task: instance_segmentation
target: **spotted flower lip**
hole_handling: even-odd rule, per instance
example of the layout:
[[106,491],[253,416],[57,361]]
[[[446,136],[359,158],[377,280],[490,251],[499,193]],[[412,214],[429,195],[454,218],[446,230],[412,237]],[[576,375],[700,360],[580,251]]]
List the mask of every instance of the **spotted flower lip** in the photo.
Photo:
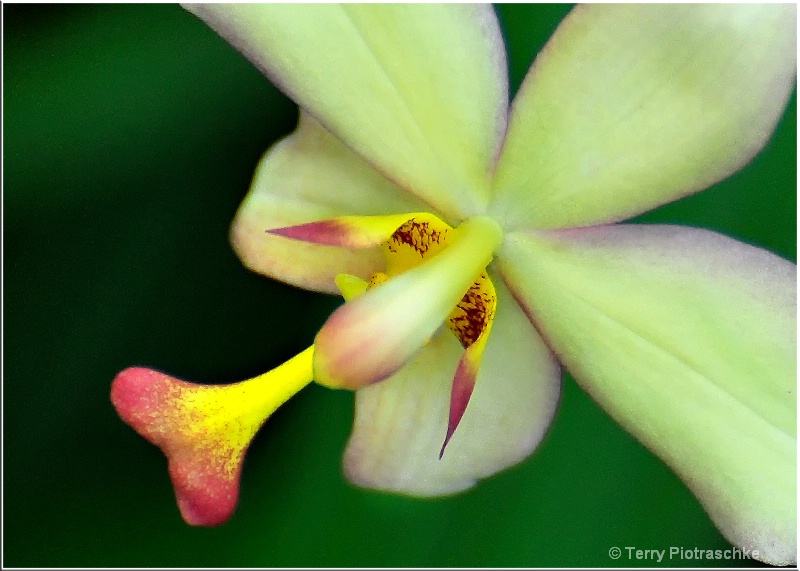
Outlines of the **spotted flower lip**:
[[[238,49],[301,107],[298,130],[266,152],[231,229],[232,244],[246,267],[303,288],[344,295],[347,301],[321,329],[304,371],[328,386],[357,388],[354,427],[343,459],[346,478],[361,486],[418,496],[455,494],[527,457],[541,440],[554,415],[560,391],[560,363],[593,399],[680,476],[727,539],[773,565],[796,562],[796,266],[771,253],[706,230],[618,222],[704,188],[740,169],[764,146],[785,108],[796,78],[796,7],[792,5],[591,5],[574,8],[538,55],[510,106],[504,46],[497,17],[487,5],[199,5],[186,6]],[[189,434],[177,448],[195,451],[195,469],[222,450],[239,459],[247,443],[211,445],[196,421],[162,411],[189,410],[182,399],[127,399],[130,373],[121,375],[114,401],[124,420],[173,455],[173,434]],[[449,227],[447,245],[433,255],[389,256],[392,239],[403,226],[429,215]],[[199,488],[192,500],[210,516],[184,511],[189,522],[216,523],[214,492]],[[268,399],[248,426],[257,428],[278,400]],[[475,320],[477,336],[458,326],[460,317],[483,314]]]

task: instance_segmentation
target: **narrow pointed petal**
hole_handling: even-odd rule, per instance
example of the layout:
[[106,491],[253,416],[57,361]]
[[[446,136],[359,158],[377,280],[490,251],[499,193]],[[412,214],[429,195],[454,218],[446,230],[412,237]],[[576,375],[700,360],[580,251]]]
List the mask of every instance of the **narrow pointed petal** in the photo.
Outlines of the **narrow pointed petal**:
[[725,537],[739,547],[756,550],[760,560],[781,566],[796,561],[796,265],[765,251],[706,230],[669,226],[621,225],[557,232],[508,235],[498,259],[502,274],[548,343],[579,383],[611,416],[675,470],[699,500]]
[[498,309],[470,403],[441,460],[439,456],[443,435],[447,430],[453,375],[463,348],[449,331],[441,331],[419,353],[410,364],[385,381],[363,388],[356,393],[356,416],[344,459],[344,470],[349,480],[360,486],[416,496],[433,496],[451,494],[467,489],[478,481],[524,460],[540,442],[553,418],[560,394],[560,371],[557,363],[504,286],[495,279],[498,297]]
[[480,369],[485,342],[488,337],[488,332],[483,338],[466,349],[458,363],[452,385],[447,430],[444,441],[438,456],[442,457],[463,416],[470,401]]
[[316,382],[330,387],[356,389],[387,377],[404,365],[420,349],[442,324],[491,259],[494,248],[499,244],[502,236],[496,223],[490,219],[477,217],[466,221],[452,232],[447,247],[424,263],[391,279],[341,307],[330,317],[317,336],[315,342],[314,377]]
[[478,277],[450,315],[447,324],[465,349],[456,369],[451,395],[450,411],[447,432],[440,453],[441,458],[463,415],[470,400],[479,371],[485,347],[491,331],[497,304],[496,289],[486,273]]
[[418,211],[428,207],[391,183],[321,127],[316,121],[301,113],[298,129],[267,152],[258,167],[249,192],[236,215],[230,234],[233,247],[246,266],[253,270],[300,287],[331,293],[337,293],[334,279],[341,272],[366,277],[384,266],[384,261],[380,251],[354,250],[292,240],[269,233],[268,229],[280,228],[348,215],[382,215]]
[[169,473],[175,490],[178,506],[185,521],[191,525],[214,526],[224,523],[233,514],[239,495],[239,484],[243,458],[252,438],[266,419],[282,404],[311,381],[311,365],[313,349],[309,348],[285,364],[257,378],[235,384],[206,386],[182,381],[150,369],[130,368],[119,373],[112,384],[111,401],[121,418],[142,436],[162,449],[169,462]]
[[269,233],[293,239],[319,244],[354,249],[376,247],[387,241],[397,229],[409,220],[425,213],[409,213],[383,216],[346,216],[289,227],[270,229]]
[[486,204],[490,175],[505,127],[507,103],[506,59],[497,17],[490,5],[354,4],[345,5],[225,4],[203,4],[186,6],[247,56],[270,79],[334,135],[374,165],[380,172],[432,205],[436,209],[453,218],[473,213]]
[[622,220],[705,188],[738,170],[766,145],[796,83],[796,8],[795,4],[595,4],[577,7],[562,23],[535,61],[513,103],[508,135],[495,177],[493,214],[507,222],[506,228],[568,228]]

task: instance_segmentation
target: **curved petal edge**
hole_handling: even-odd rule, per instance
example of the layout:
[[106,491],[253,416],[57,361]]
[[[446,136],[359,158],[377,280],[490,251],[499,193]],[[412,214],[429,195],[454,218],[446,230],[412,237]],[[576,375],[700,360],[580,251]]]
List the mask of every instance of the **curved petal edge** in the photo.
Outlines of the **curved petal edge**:
[[595,4],[578,6],[564,19],[534,63],[513,103],[507,139],[496,171],[491,212],[506,222],[506,229],[537,228],[567,228],[620,221],[708,187],[742,168],[766,145],[796,84],[796,4]]
[[781,565],[796,562],[796,387],[797,383],[796,304],[797,280],[795,265],[773,254],[710,231],[681,227],[637,225],[619,225],[555,232],[508,234],[499,261],[501,272],[542,335],[577,381],[612,417],[677,472],[727,539],[765,562]]
[[379,174],[305,113],[301,113],[297,130],[271,148],[263,157],[257,168],[249,191],[238,211],[232,225],[230,238],[235,251],[248,268],[299,287],[336,294],[335,278],[340,272],[367,277],[384,266],[383,257],[378,249],[353,249],[305,242],[270,233],[268,230],[312,223],[348,215],[364,216],[416,212],[427,207]]
[[439,456],[443,436],[447,431],[453,377],[463,348],[449,331],[441,331],[418,354],[411,363],[386,380],[357,391],[354,426],[344,456],[344,473],[356,485],[409,496],[428,497],[455,494],[471,487],[479,481],[526,459],[540,443],[552,421],[560,398],[561,376],[558,364],[500,280],[490,272],[498,297],[498,307],[470,402],[440,461]]

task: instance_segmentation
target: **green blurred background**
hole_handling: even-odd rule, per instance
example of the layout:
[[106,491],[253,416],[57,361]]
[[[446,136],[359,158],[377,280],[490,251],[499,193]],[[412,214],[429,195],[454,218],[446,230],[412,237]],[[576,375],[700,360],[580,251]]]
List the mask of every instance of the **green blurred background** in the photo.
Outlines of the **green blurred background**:
[[[543,444],[528,461],[455,498],[421,502],[352,488],[341,477],[340,458],[352,418],[352,394],[311,386],[275,414],[257,436],[246,458],[239,508],[229,523],[218,529],[191,529],[180,519],[161,453],[117,419],[108,399],[109,384],[117,371],[131,365],[151,366],[197,382],[234,381],[272,368],[308,345],[338,299],[296,290],[243,269],[226,241],[229,224],[263,150],[293,129],[298,110],[244,59],[195,18],[172,5],[4,6],[4,203],[5,221],[4,500],[5,566],[650,566],[656,562],[608,558],[609,547],[714,549],[729,547],[685,488],[665,466],[623,432],[567,377],[557,418]],[[645,215],[641,220],[709,227],[796,259],[796,97],[766,150],[739,174],[705,192]],[[570,6],[503,5],[498,9],[508,42],[513,88]],[[672,559],[661,565],[703,565],[709,562]]]

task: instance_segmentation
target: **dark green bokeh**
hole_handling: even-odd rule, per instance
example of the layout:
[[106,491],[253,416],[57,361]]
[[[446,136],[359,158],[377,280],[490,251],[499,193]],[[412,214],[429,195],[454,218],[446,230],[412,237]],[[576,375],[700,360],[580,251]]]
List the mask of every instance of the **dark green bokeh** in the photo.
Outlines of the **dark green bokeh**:
[[[621,430],[567,377],[557,419],[533,458],[455,498],[421,502],[351,488],[340,475],[340,457],[352,417],[352,395],[312,386],[276,413],[257,437],[246,459],[240,505],[229,524],[214,530],[188,528],[179,517],[161,453],[117,419],[107,397],[115,373],[131,364],[151,366],[194,381],[232,381],[272,368],[305,347],[339,300],[291,288],[245,271],[227,244],[228,226],[263,150],[294,128],[297,109],[238,54],[201,23],[175,5],[29,7],[5,6],[4,160],[5,258],[4,466],[5,566],[567,566],[654,565],[653,561],[610,560],[608,548],[729,547],[679,480],[659,461]],[[740,173],[705,192],[644,215],[639,220],[687,224],[714,229],[796,259],[796,106],[795,97],[768,148]],[[508,41],[513,88],[569,7],[503,5],[499,10]],[[709,562],[672,559],[661,565],[703,565]]]

